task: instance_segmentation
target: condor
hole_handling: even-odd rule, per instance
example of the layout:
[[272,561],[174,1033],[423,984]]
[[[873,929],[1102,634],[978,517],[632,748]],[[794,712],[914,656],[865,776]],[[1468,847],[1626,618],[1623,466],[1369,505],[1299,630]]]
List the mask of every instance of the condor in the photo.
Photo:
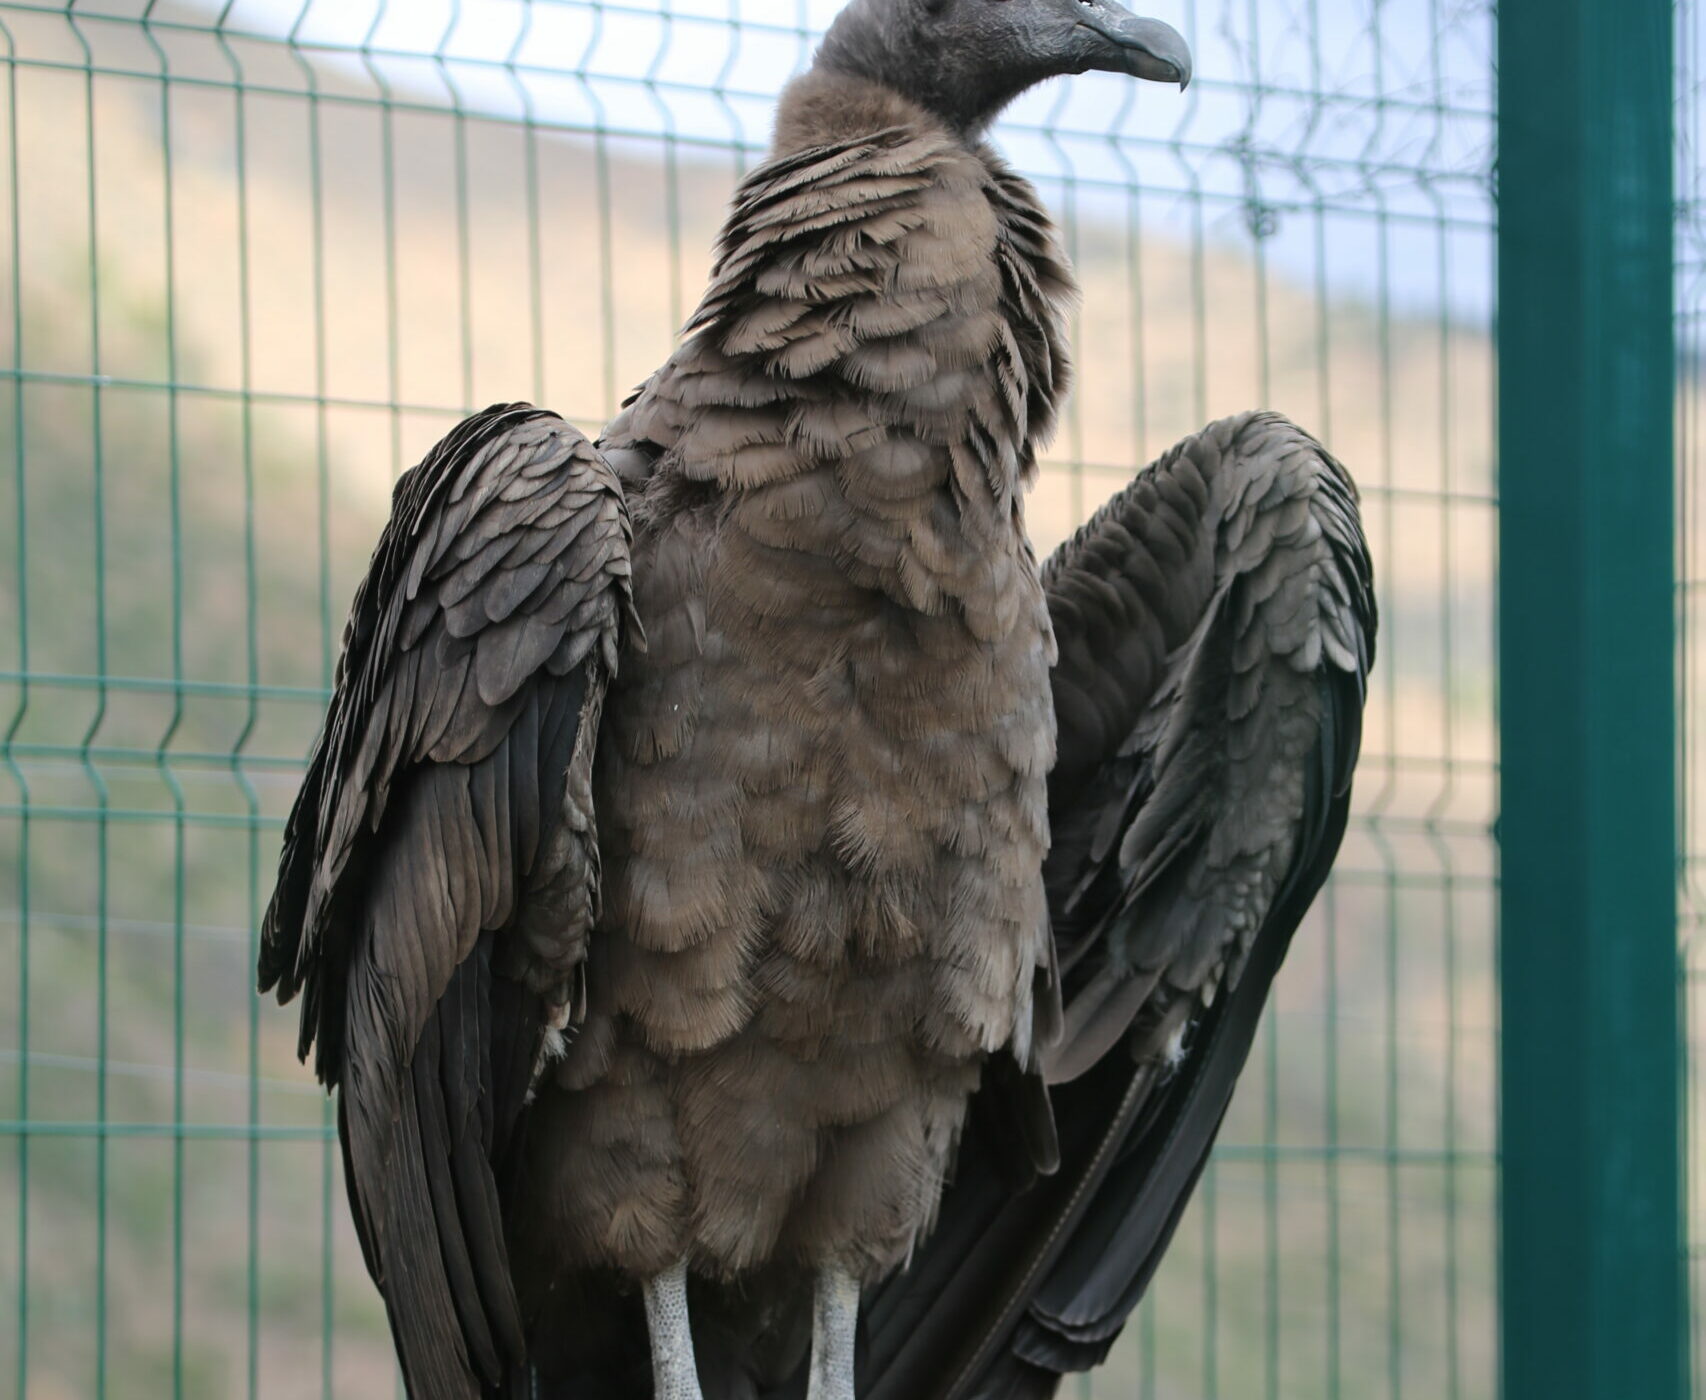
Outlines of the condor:
[[1324,878],[1343,831],[1375,621],[1368,563],[1351,480],[1316,441],[1262,413],[1214,424],[1137,477],[1040,570],[1024,528],[1023,496],[1068,384],[1062,316],[1076,289],[1038,196],[983,140],[1000,108],[1038,80],[1099,68],[1184,85],[1191,56],[1177,33],[1102,0],[853,0],[781,102],[769,158],[742,183],[721,235],[710,285],[678,348],[593,444],[556,415],[518,403],[469,418],[407,474],[350,616],[330,711],[291,819],[263,935],[260,987],[302,1000],[301,1051],[336,1089],[351,1208],[415,1400],[492,1396],[933,1400],[1050,1396],[1062,1374],[1100,1360],[1147,1284],[1210,1148],[1288,939]]

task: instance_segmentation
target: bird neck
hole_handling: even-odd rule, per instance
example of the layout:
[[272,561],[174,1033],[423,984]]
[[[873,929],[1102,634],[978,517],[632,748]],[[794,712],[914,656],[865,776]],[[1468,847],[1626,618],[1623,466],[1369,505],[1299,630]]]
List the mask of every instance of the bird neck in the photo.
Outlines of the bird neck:
[[819,65],[791,82],[783,91],[778,105],[770,157],[775,158],[817,146],[844,145],[863,136],[904,128],[950,136],[961,136],[932,113],[893,88],[862,76]]

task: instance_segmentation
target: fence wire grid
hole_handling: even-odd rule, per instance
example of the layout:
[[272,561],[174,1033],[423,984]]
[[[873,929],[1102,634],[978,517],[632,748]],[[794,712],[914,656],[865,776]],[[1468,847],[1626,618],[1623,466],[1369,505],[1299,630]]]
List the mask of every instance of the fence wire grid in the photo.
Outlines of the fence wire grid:
[[[0,333],[11,349],[0,379],[10,555],[0,588],[0,1152],[0,1364],[24,1396],[374,1396],[397,1385],[384,1319],[347,1220],[329,1105],[293,1057],[295,1016],[254,999],[250,969],[279,837],[329,685],[341,621],[401,471],[462,414],[491,401],[528,396],[593,430],[665,355],[699,291],[728,192],[762,152],[775,93],[808,59],[836,0],[265,0],[0,3]],[[1332,882],[1298,936],[1215,1157],[1148,1301],[1082,1397],[1492,1397],[1496,1390],[1494,426],[1493,8],[1489,0],[1148,0],[1190,38],[1200,75],[1186,94],[1098,76],[1045,86],[1014,107],[995,139],[1045,193],[1086,289],[1073,323],[1078,388],[1028,510],[1033,536],[1048,550],[1140,465],[1209,419],[1257,404],[1279,407],[1322,437],[1358,476],[1381,585],[1383,629],[1352,824]],[[1685,393],[1683,637],[1700,638],[1699,396]],[[1693,175],[1688,176],[1679,300],[1685,332],[1699,344],[1702,273]],[[1697,896],[1687,986],[1697,1023],[1706,1006]],[[1697,132],[1696,69],[1684,64],[1685,129]],[[1697,716],[1685,751],[1696,790],[1702,770]],[[1697,833],[1687,887],[1706,883]]]

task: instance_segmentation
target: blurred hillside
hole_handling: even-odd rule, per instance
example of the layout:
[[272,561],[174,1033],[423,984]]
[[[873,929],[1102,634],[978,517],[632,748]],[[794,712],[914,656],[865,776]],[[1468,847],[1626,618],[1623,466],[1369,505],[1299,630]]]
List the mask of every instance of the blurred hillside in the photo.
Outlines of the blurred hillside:
[[[180,86],[27,67],[16,71],[17,255],[0,248],[0,323],[17,329],[0,422],[17,530],[0,587],[0,724],[10,725],[0,837],[0,1118],[36,1126],[0,1144],[0,1311],[26,1306],[31,1400],[92,1395],[102,1326],[110,1394],[189,1396],[243,1394],[251,1365],[264,1396],[379,1395],[390,1385],[389,1342],[345,1218],[321,1097],[293,1058],[294,1019],[251,996],[251,938],[349,598],[382,521],[391,480],[468,407],[521,396],[554,406],[591,429],[666,353],[704,278],[712,236],[737,173],[730,159],[611,139],[599,143],[450,115]],[[1362,481],[1385,613],[1355,824],[1333,892],[1302,932],[1212,1174],[1144,1313],[1097,1387],[1106,1396],[1378,1394],[1492,1396],[1491,568],[1491,357],[1484,329],[1402,316],[1332,294],[1331,242],[1378,236],[1372,225],[1325,223],[1321,287],[1270,276],[1242,224],[1214,222],[1199,244],[1190,207],[1052,186],[1086,290],[1075,328],[1080,387],[1028,511],[1040,548],[1050,548],[1139,464],[1207,419],[1261,403],[1319,431]],[[1385,231],[1393,257],[1446,256],[1402,229]],[[15,1365],[18,1336],[0,1327],[0,1373]]]

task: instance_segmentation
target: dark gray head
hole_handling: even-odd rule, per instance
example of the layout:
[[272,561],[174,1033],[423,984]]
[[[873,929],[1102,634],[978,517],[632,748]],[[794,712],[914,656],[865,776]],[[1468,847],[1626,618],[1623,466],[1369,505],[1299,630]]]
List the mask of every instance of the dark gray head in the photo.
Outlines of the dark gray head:
[[1112,0],[852,0],[833,22],[816,59],[818,66],[875,81],[902,93],[969,135],[982,131],[1005,105],[1030,86],[1054,76],[1102,70],[1185,86],[1191,75],[1191,55],[1183,38],[1166,23],[1133,15]]

